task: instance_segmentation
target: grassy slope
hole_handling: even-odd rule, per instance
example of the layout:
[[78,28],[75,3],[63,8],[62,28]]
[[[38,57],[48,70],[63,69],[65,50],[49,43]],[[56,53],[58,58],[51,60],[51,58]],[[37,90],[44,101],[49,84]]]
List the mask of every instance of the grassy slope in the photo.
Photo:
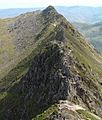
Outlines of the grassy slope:
[[[68,41],[68,45],[70,42],[70,45],[72,48],[74,52],[74,54],[77,58],[79,62],[80,61],[82,63],[83,63],[87,64],[87,68],[88,66],[88,65],[94,70],[92,71],[98,72],[100,76],[102,76],[101,72],[102,70],[102,66],[101,68],[102,64],[102,56],[98,54],[97,53],[91,46],[90,43],[89,43],[83,39],[85,39],[83,36],[79,37],[77,37],[77,34],[70,35],[69,32],[70,31],[66,31],[67,38],[71,39],[72,40]],[[73,26],[72,27],[74,30]]]
[[[36,31],[36,33],[39,32],[39,26],[41,27],[40,30],[44,27],[40,25],[43,23],[38,13],[34,12],[36,13],[29,13],[10,19],[0,19],[0,79],[2,78],[12,69],[23,59],[31,53],[34,47],[34,38],[32,38],[33,35],[33,37],[35,36],[35,32]],[[21,36],[22,36],[18,42],[18,35]],[[38,22],[37,24],[35,21],[39,18]],[[16,47],[21,46],[21,48],[20,49]],[[36,23],[36,26],[31,25],[34,24]],[[34,29],[35,26],[36,28],[35,31],[33,29]],[[26,38],[26,36],[29,36],[29,38]],[[32,24],[32,19],[34,20]],[[27,22],[29,22],[30,21],[29,25]],[[21,19],[21,23],[19,22]],[[28,32],[29,30],[30,32],[30,33]],[[40,24],[39,21],[41,22]],[[21,31],[20,33],[18,32]],[[22,47],[21,45],[22,43]],[[27,35],[28,34],[30,35]]]
[[77,110],[78,114],[85,120],[90,120],[88,119],[93,120],[101,120],[101,118],[100,118],[86,110]]

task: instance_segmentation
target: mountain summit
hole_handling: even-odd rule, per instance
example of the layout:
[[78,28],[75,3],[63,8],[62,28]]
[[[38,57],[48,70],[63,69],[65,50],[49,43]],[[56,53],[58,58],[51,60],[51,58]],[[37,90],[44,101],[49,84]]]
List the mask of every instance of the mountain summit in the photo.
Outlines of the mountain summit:
[[55,8],[53,6],[49,6],[44,10],[41,12],[47,15],[52,12],[57,12]]
[[[88,120],[86,119],[95,120],[102,120],[102,83],[101,79],[102,75],[102,58],[91,46],[79,32],[74,29],[74,28],[62,15],[58,14],[56,10],[50,5],[48,8],[37,14],[38,22],[40,22],[40,28],[42,29],[37,29],[37,33],[34,37],[34,43],[32,52],[21,61],[4,77],[1,79],[0,110],[0,119],[3,120],[83,120]],[[19,20],[24,17],[30,15],[28,14],[19,17]],[[31,20],[26,23],[33,22],[32,15],[30,19]],[[28,17],[26,17],[26,20],[29,20]],[[18,28],[21,26],[17,26]],[[31,14],[35,13],[30,13]]]

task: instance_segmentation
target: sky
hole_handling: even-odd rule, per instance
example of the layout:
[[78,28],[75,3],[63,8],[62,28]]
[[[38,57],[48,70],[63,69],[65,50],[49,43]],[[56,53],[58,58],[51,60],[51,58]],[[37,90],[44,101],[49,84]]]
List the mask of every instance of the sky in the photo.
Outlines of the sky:
[[59,6],[77,6],[75,5],[80,6],[92,6],[96,7],[98,6],[102,6],[102,0],[0,0],[0,9],[5,8],[28,8],[43,7],[47,7],[48,5]]

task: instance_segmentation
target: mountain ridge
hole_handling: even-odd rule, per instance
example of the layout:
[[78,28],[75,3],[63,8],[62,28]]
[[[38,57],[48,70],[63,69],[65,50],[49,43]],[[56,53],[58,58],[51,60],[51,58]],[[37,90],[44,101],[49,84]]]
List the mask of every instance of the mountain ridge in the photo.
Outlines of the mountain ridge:
[[[68,21],[69,20],[71,22],[82,22],[93,23],[100,22],[102,17],[101,15],[102,9],[102,7],[95,7],[79,6],[74,6],[70,7],[69,5],[69,7],[61,6],[55,6],[55,7],[59,13],[60,13],[66,17]],[[11,9],[3,10],[3,11],[1,10],[1,18],[3,18],[2,16],[4,16],[4,18],[6,17],[15,17],[19,15],[27,12],[31,12],[37,10],[43,10],[44,8],[44,7],[42,8],[26,8],[22,9],[24,8]],[[9,10],[9,14],[8,12]],[[67,14],[66,12],[67,10]],[[3,13],[4,15],[2,15]]]
[[[80,6],[74,6],[70,7],[69,5],[69,7],[61,6],[57,6],[54,8],[56,8],[58,12],[66,17],[68,21],[69,21],[78,28],[78,29],[84,36],[88,38],[89,42],[90,40],[92,45],[93,43],[93,45],[97,51],[101,53],[102,52],[101,45],[102,45],[101,41],[102,35],[101,37],[101,24],[100,24],[102,16],[101,14],[102,12],[102,7],[96,7]],[[34,11],[39,12],[45,8],[31,8],[21,9],[17,8],[19,9],[8,9],[6,13],[6,10],[1,10],[0,15],[4,14],[4,16],[13,17],[15,17],[21,14],[23,14],[27,12],[31,12]],[[94,24],[96,24],[99,23],[100,25],[97,25],[95,28]],[[86,28],[87,29],[84,29],[83,26]],[[76,24],[77,22],[77,26]],[[87,28],[85,27],[87,27],[89,28]],[[37,10],[39,11],[36,11]],[[88,25],[85,25],[86,24]]]
[[[0,105],[0,119],[5,120],[5,119],[16,120],[20,119],[25,120],[29,120],[33,119],[35,120],[46,119],[50,120],[55,119],[70,119],[74,120],[91,118],[91,120],[95,119],[96,120],[102,118],[101,112],[102,88],[100,79],[102,75],[102,58],[90,45],[90,44],[85,41],[83,36],[76,30],[74,28],[63,16],[58,14],[53,7],[49,6],[48,8],[44,10],[41,14],[44,18],[44,27],[40,33],[36,36],[34,41],[36,41],[35,46],[32,53],[25,59],[14,68],[12,72],[11,70],[8,75],[3,78],[3,81],[8,81],[9,86],[3,86],[6,88],[1,90],[4,92],[4,96],[1,98]],[[70,111],[70,107],[74,106],[74,104],[81,106],[80,109],[75,109],[75,112],[73,107]],[[17,72],[20,70],[19,74]],[[63,101],[60,103],[61,99]],[[49,15],[50,12],[50,17]],[[66,108],[67,105],[67,110]]]

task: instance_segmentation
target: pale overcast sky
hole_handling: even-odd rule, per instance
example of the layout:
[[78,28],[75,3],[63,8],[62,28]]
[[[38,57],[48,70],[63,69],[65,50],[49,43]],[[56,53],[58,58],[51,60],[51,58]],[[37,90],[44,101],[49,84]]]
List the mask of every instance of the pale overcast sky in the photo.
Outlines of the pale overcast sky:
[[45,7],[49,5],[58,6],[73,6],[77,5],[88,6],[102,6],[102,0],[0,0],[0,6],[1,10],[3,8],[22,8],[37,7]]

